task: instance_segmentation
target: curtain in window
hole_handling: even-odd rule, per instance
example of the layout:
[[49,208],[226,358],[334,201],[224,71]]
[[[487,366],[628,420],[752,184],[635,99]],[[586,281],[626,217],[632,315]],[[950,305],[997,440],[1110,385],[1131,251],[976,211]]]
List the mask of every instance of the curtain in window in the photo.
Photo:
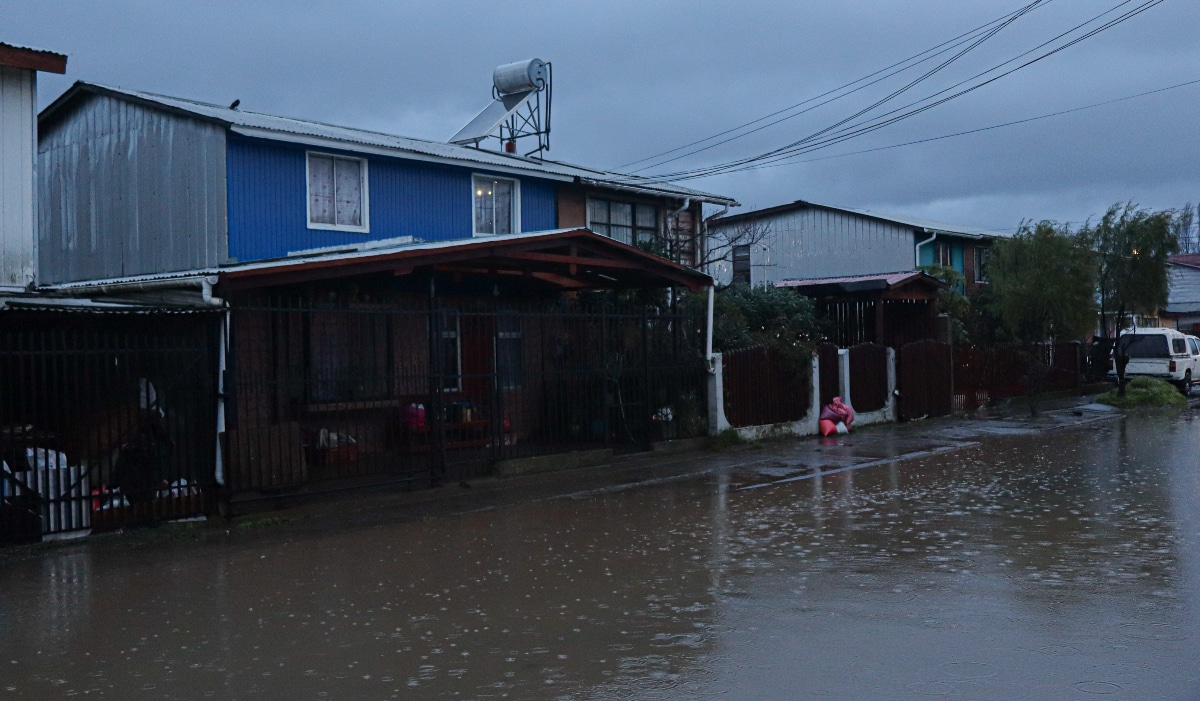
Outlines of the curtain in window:
[[345,159],[335,159],[333,163],[334,167],[335,195],[335,214],[336,224],[342,226],[362,226],[362,194],[361,161]]
[[334,203],[334,163],[332,158],[309,155],[309,216],[312,223],[332,225],[336,223]]

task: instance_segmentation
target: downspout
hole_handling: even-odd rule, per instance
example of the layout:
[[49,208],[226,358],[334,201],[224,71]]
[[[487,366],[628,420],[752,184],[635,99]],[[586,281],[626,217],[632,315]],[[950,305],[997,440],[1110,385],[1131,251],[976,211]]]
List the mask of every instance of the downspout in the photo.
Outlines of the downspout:
[[222,438],[226,432],[225,382],[229,336],[230,314],[228,306],[223,299],[213,295],[213,287],[220,279],[216,276],[207,276],[201,280],[201,297],[206,305],[223,308],[219,334],[216,392],[216,421],[214,479],[217,485],[224,486],[226,482],[225,477],[225,467],[223,461]]
[[925,245],[933,242],[938,236],[938,232],[935,231],[929,238],[916,244],[915,253],[915,261],[914,269],[919,268],[920,266],[920,250]]

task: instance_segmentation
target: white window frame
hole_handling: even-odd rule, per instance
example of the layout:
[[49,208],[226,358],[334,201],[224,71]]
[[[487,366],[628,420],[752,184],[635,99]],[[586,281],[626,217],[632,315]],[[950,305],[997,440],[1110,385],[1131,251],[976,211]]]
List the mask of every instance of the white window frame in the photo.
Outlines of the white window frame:
[[[316,151],[305,151],[305,203],[307,228],[315,230],[328,230],[361,233],[369,233],[369,186],[368,159],[360,158],[331,153]],[[355,161],[359,162],[361,178],[361,198],[362,224],[358,226],[342,225],[322,223],[312,221],[311,202],[311,182],[310,165],[312,156]]]
[[472,173],[470,180],[470,188],[471,204],[470,213],[472,237],[491,237],[498,234],[477,231],[475,218],[476,178],[483,178],[489,180],[501,180],[513,183],[512,229],[512,233],[522,233],[521,212],[521,196],[520,179],[497,176],[484,173]]

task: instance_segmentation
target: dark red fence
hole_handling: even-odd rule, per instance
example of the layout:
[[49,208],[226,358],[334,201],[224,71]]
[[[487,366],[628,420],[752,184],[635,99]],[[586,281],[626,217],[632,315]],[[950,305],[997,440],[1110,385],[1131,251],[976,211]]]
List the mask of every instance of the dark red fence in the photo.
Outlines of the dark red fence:
[[801,420],[808,414],[811,394],[811,369],[801,367],[795,362],[788,362],[776,351],[766,346],[756,346],[723,353],[723,385],[724,407],[727,420],[735,427],[762,425]]
[[888,347],[879,344],[867,343],[854,346],[849,349],[850,389],[851,403],[856,411],[863,412],[882,410],[886,405],[888,398]]
[[904,345],[898,352],[900,403],[900,417],[905,420],[946,415],[952,411],[952,399],[951,376],[952,367],[950,346],[930,340],[923,340]]
[[962,347],[954,349],[954,408],[961,410],[971,410],[998,400],[1027,395],[1027,380],[1033,360],[1040,354],[1042,366],[1045,370],[1041,391],[1065,391],[1078,388],[1084,368],[1083,359],[1086,350],[1079,343],[1037,345],[1029,348],[1011,347],[998,348]]

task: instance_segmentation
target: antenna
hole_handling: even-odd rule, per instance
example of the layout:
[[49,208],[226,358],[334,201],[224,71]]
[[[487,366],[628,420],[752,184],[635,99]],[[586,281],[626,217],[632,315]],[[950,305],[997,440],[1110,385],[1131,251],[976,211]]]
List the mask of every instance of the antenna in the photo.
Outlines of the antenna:
[[525,153],[526,157],[530,156],[541,157],[543,151],[549,150],[552,85],[551,64],[535,58],[499,66],[493,72],[492,102],[464,127],[450,139],[449,143],[481,148],[480,144],[490,138],[498,139],[505,153],[516,153],[516,144],[519,139],[536,137],[537,147]]

